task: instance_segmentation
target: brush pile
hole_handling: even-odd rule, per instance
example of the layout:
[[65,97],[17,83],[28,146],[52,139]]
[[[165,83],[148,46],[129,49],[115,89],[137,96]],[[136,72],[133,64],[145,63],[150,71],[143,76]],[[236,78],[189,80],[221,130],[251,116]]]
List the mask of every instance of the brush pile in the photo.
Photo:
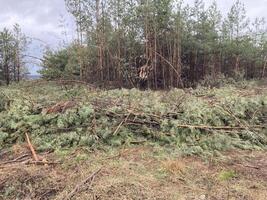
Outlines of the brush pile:
[[79,146],[91,148],[98,148],[107,145],[111,146],[132,145],[147,143],[178,149],[186,155],[201,154],[212,154],[231,149],[267,149],[267,131],[266,127],[267,117],[267,92],[265,88],[258,88],[251,86],[240,88],[229,86],[218,89],[201,88],[186,90],[173,89],[169,91],[140,91],[135,89],[129,90],[124,89],[106,91],[90,90],[84,86],[64,86],[53,83],[48,83],[36,86],[26,83],[22,86],[14,85],[8,88],[1,88],[1,95],[8,97],[8,101],[1,97],[0,102],[0,148],[7,147],[15,143],[24,142],[25,138],[25,133],[29,133],[33,143],[39,151],[52,150]]

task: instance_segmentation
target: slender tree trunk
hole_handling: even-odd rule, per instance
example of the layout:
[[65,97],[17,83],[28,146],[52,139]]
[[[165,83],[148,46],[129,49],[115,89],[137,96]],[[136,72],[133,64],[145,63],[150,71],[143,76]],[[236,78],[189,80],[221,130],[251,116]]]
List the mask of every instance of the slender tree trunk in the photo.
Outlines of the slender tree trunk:
[[240,60],[240,56],[238,55],[236,56],[235,67],[235,72],[238,73],[239,72]]
[[[169,66],[168,65],[169,71],[169,87],[172,87],[173,86],[174,76],[174,70]],[[169,43],[168,47],[169,45],[168,50],[168,54],[169,54],[167,58],[169,57],[170,58],[170,62],[173,62],[171,56],[173,52],[172,45],[168,42]]]
[[10,75],[7,56],[9,54],[6,48],[8,48],[4,46],[3,51],[3,61],[4,65],[3,63],[4,69],[4,77],[7,85],[11,84],[10,83]]
[[7,63],[4,64],[5,74],[6,84],[9,85],[10,83],[10,76],[9,67]]
[[[161,63],[162,70],[163,84],[164,89],[166,89],[166,75],[165,68],[161,57],[160,61],[161,60],[160,64]],[[161,48],[160,56],[161,54],[162,56],[162,52],[163,52]]]
[[265,74],[267,63],[267,56],[265,56],[264,61],[264,63],[262,73],[262,78],[266,77],[265,76]]
[[157,70],[157,34],[155,30],[154,35],[154,62],[153,67],[154,65],[153,69],[154,67],[154,81],[155,89],[159,88],[158,87],[158,82],[157,84],[158,80],[158,79],[157,75],[158,77]]
[[100,81],[103,82],[104,79],[103,74],[103,47],[102,34],[100,28],[100,0],[96,0],[96,25],[97,41],[97,46],[99,47],[98,50],[98,68],[100,77]]
[[21,81],[20,80],[20,65],[21,67],[19,52],[17,55],[17,82]]

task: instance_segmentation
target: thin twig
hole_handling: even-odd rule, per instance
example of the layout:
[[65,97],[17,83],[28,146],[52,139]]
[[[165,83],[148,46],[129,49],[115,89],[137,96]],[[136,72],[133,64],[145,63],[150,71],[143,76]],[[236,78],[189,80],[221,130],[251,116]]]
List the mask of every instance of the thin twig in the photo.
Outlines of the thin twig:
[[244,127],[244,126],[248,127],[248,124],[245,124],[240,121],[240,119],[239,119],[231,112],[232,111],[227,108],[217,105],[218,108],[220,108],[230,116],[234,118],[240,126]]
[[52,165],[63,164],[60,162],[51,162],[43,160],[44,161],[34,161],[29,160],[23,164],[30,165],[30,164],[43,165]]
[[[0,154],[0,158],[5,155],[11,152],[11,150],[3,150],[5,151],[1,151]],[[0,130],[1,130],[1,129],[0,128]]]
[[215,126],[199,125],[177,125],[177,127],[184,128],[190,128],[201,129],[205,129],[222,130],[237,130],[254,129],[258,129],[256,128],[262,129],[267,127],[264,126],[258,126],[254,125],[256,126],[241,127],[241,126],[239,127],[235,126],[237,127],[225,126]]
[[113,134],[113,135],[117,135],[118,132],[123,124],[127,122],[128,119],[131,114],[131,111],[125,118],[125,119],[121,121],[121,122],[116,129]]
[[91,186],[93,182],[96,175],[100,172],[102,168],[99,169],[91,174],[91,175],[84,180],[80,183],[77,185],[76,186],[67,196],[67,197],[63,199],[66,200],[64,199],[68,200],[72,199],[72,198],[75,194],[75,193],[79,192],[82,186],[88,183],[91,185],[89,186]]
[[169,62],[171,61],[169,61],[163,56],[159,53],[155,51],[154,51],[157,55],[163,59],[173,70],[179,78],[179,80],[182,85],[183,88],[183,83],[181,77],[181,73],[179,73],[175,67]]

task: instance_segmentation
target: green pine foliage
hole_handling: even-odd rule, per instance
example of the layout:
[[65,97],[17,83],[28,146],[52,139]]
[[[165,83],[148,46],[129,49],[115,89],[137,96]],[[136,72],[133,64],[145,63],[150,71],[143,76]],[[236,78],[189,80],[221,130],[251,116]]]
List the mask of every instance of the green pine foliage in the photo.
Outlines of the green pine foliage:
[[[30,86],[26,82],[23,86],[13,85],[8,88],[2,87],[1,90],[4,95],[9,97],[10,105],[0,111],[0,142],[1,148],[9,146],[17,142],[25,142],[25,132],[28,132],[38,150],[55,150],[80,146],[90,148],[99,148],[105,146],[135,145],[139,142],[160,145],[175,149],[186,155],[202,154],[209,155],[232,149],[266,149],[267,141],[266,121],[267,115],[267,95],[266,90],[260,90],[248,85],[246,89],[234,86],[223,87],[219,89],[215,88],[211,89],[200,87],[194,90],[185,90],[173,89],[169,91],[140,91],[136,89],[129,90],[125,89],[105,91],[88,91],[87,87],[73,86],[62,87],[53,83],[46,83],[38,87]],[[77,105],[63,112],[46,114],[41,111],[63,101],[71,100],[77,101]],[[194,128],[202,125],[214,127],[248,127],[243,129],[230,129],[224,130],[208,128],[204,129]],[[181,127],[181,125],[192,125],[187,127]]]

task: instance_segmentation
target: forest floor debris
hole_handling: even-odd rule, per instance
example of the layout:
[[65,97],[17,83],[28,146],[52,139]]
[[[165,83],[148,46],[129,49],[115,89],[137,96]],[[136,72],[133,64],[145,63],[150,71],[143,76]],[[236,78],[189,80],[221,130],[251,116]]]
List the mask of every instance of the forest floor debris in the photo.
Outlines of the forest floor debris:
[[[71,149],[67,153],[59,152],[46,155],[47,159],[57,161],[61,160],[61,164],[53,165],[27,165],[19,162],[0,165],[0,199],[53,199],[58,200],[65,199],[68,195],[73,193],[73,188],[83,188],[75,191],[71,199],[83,200],[84,199],[98,199],[103,200],[114,199],[160,199],[164,200],[189,199],[201,199],[199,198],[218,200],[224,199],[249,200],[265,200],[267,195],[267,151],[233,151],[225,152],[221,158],[209,158],[206,160],[197,156],[185,157],[167,151],[163,148],[147,146],[137,146],[135,147],[127,147],[115,149],[105,152],[100,150],[90,153],[84,150]],[[95,176],[97,171],[98,174],[91,183],[91,177]],[[90,181],[83,182],[89,177]],[[13,153],[9,153],[9,160]]]
[[[266,130],[267,114],[267,91],[252,84],[244,87],[230,86],[210,89],[200,87],[189,91],[185,90],[173,89],[169,91],[140,91],[135,89],[129,90],[88,90],[86,86],[74,85],[62,85],[54,83],[28,87],[32,83],[28,82],[17,86],[1,87],[1,91],[8,99],[1,98],[0,124],[0,199],[49,199],[62,200],[72,193],[72,199],[165,199],[208,199],[212,200],[231,199],[265,200],[267,196],[267,134]],[[28,132],[28,140],[24,135]]]

